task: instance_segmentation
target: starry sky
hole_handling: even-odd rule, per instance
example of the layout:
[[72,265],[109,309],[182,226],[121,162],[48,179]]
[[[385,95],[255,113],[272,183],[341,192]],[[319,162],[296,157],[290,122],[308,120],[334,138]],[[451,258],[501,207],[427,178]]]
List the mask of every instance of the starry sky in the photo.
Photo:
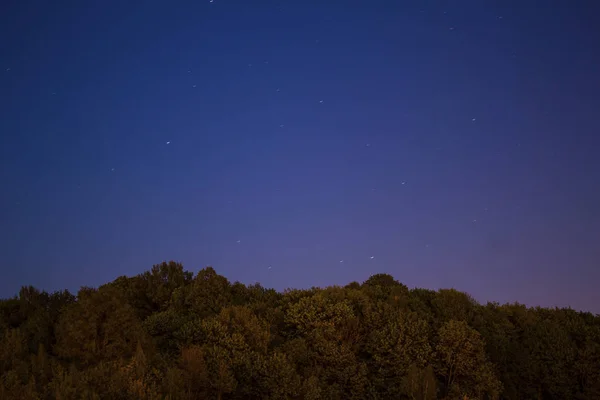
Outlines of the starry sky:
[[600,4],[596,1],[512,1],[273,1],[269,0],[135,1],[64,1],[5,0],[0,7],[0,297],[9,297],[28,284],[47,290],[97,286],[123,275],[135,275],[164,260],[177,260],[194,273],[208,264],[232,281],[257,282],[279,290],[365,281],[372,273],[389,273],[409,287],[456,288],[482,301],[520,302],[533,306],[568,306],[600,313],[600,134]]

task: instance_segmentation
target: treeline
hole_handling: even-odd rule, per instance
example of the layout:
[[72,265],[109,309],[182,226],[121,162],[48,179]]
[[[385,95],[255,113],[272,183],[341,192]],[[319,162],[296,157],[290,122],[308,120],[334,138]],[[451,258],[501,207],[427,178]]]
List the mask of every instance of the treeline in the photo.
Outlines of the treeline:
[[24,286],[17,297],[0,301],[0,399],[340,399],[600,399],[600,316],[567,309],[528,308],[519,304],[479,304],[467,294],[454,290],[409,289],[386,274],[374,275],[362,284],[354,282],[346,286],[279,292],[256,285],[234,284],[207,267],[194,276],[176,262],[155,265],[152,270],[134,277],[121,277],[97,289],[83,287],[75,297],[67,291],[48,293]]

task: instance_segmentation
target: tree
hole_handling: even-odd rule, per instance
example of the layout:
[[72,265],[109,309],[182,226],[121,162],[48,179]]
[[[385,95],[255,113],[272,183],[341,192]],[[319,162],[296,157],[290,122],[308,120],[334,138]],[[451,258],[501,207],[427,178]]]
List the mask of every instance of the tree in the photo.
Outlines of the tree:
[[215,315],[223,308],[231,304],[231,290],[229,281],[225,278],[218,275],[212,267],[207,267],[198,272],[198,273],[189,286],[182,288],[178,288],[173,294],[173,300],[180,311],[184,308],[202,318]]
[[411,364],[405,377],[403,377],[402,386],[402,391],[412,400],[433,400],[437,398],[437,383],[432,365],[427,365],[424,369],[415,364]]
[[231,358],[227,351],[217,346],[205,346],[205,353],[207,369],[208,381],[210,385],[210,393],[214,395],[217,400],[221,400],[225,394],[233,392],[237,386],[237,381],[235,380],[231,366],[232,362]]
[[415,313],[401,313],[387,324],[383,329],[372,331],[367,345],[367,351],[371,355],[373,362],[371,366],[373,384],[389,398],[395,398],[407,393],[403,387],[403,382],[408,374],[411,366],[423,370],[432,360],[432,349],[430,343],[430,334],[428,324]]
[[111,361],[131,357],[134,353],[138,342],[148,343],[148,339],[140,321],[132,307],[126,302],[121,293],[113,288],[108,287],[98,290],[84,288],[79,292],[77,301],[66,308],[57,324],[57,339],[56,352],[62,359],[78,363],[84,366],[94,365],[102,361]]
[[479,398],[486,396],[492,399],[498,398],[501,391],[501,383],[495,376],[492,366],[486,358],[484,345],[479,333],[467,325],[465,321],[450,320],[442,325],[438,332],[438,342],[435,349],[437,357],[437,373],[443,378],[444,390],[445,395],[454,398],[465,396]]

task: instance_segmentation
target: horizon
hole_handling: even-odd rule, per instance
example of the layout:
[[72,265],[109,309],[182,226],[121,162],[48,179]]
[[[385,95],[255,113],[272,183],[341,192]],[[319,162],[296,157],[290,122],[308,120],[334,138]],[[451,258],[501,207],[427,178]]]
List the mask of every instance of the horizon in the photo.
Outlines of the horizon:
[[[225,277],[230,284],[240,283],[247,287],[257,285],[266,290],[274,290],[278,293],[283,294],[287,291],[300,290],[306,290],[334,288],[343,288],[350,284],[355,283],[362,285],[375,275],[389,275],[393,277],[395,281],[407,287],[408,290],[419,289],[428,290],[436,292],[443,290],[454,290],[469,296],[481,306],[492,304],[501,306],[506,305],[523,305],[530,309],[540,308],[553,309],[570,309],[577,312],[594,314],[600,317],[600,313],[590,310],[574,308],[568,305],[550,305],[546,306],[522,303],[517,300],[504,302],[500,302],[493,300],[488,300],[475,298],[469,293],[456,287],[449,287],[431,288],[407,285],[395,276],[384,272],[374,273],[361,280],[354,280],[343,283],[337,283],[321,286],[299,287],[289,286],[281,288],[270,287],[263,285],[260,281],[248,282],[244,282],[231,279],[225,275],[221,274],[218,269],[210,265],[206,265],[196,270],[186,269],[185,264],[174,260],[165,260],[159,263],[152,266],[174,263],[182,265],[184,272],[191,272],[194,279],[200,271],[210,267],[215,271],[217,275]],[[103,286],[115,282],[119,277],[132,278],[143,275],[146,272],[150,272],[151,268],[132,275],[122,275],[96,285],[81,285],[77,289],[65,288],[60,288],[49,290],[34,286],[36,290],[44,291],[50,294],[54,292],[66,290],[77,297],[80,289],[87,288],[98,289]],[[19,289],[13,296],[5,297],[0,297],[1,300],[19,296]],[[27,287],[30,285],[25,285],[21,287]]]

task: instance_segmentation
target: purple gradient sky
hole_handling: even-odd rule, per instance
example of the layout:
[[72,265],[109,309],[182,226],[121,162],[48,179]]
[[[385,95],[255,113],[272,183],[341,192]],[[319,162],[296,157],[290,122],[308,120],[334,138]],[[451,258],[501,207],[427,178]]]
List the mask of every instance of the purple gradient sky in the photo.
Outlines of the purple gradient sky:
[[482,301],[520,301],[529,305],[566,306],[600,312],[600,116],[599,2],[545,2],[543,9],[517,1],[348,1],[343,2],[218,0],[171,2],[148,1],[58,2],[15,0],[2,2],[0,14],[0,232],[0,296],[8,297],[28,283],[47,290],[96,286],[120,276],[139,273],[164,260],[179,260],[192,272],[209,264],[232,281],[255,282],[278,289],[363,281],[375,272],[387,272],[410,287],[456,287]]

